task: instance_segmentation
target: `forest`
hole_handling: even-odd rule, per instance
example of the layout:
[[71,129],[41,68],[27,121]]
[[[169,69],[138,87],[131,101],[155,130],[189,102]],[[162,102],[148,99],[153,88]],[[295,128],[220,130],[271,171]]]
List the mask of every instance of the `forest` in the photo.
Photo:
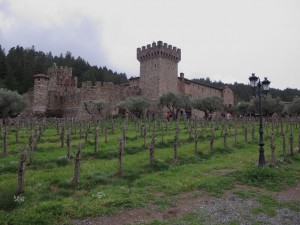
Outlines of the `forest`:
[[[98,66],[94,65],[92,66],[84,59],[80,56],[76,58],[68,51],[63,56],[62,52],[59,56],[53,56],[51,52],[46,53],[42,51],[37,51],[34,46],[27,48],[20,46],[13,47],[6,53],[0,44],[0,88],[6,88],[10,90],[17,91],[21,94],[33,89],[33,76],[40,73],[46,74],[48,68],[54,65],[59,66],[65,66],[72,67],[73,71],[73,76],[78,76],[78,85],[80,86],[83,81],[93,81],[112,82],[118,84],[129,82],[125,73],[120,73],[113,71],[105,66]],[[228,84],[235,94],[237,102],[242,101],[249,101],[250,97],[254,95],[249,85],[235,82],[234,84]],[[278,97],[283,101],[291,102],[295,96],[300,96],[300,90],[296,89],[287,88],[283,90],[271,88],[270,93],[274,99]],[[208,78],[201,78],[193,79],[193,81],[219,88],[223,87],[224,83],[221,81],[213,81]]]
[[21,94],[33,89],[33,76],[40,73],[47,74],[47,69],[55,65],[58,66],[63,66],[72,67],[73,71],[73,76],[77,76],[79,85],[84,81],[91,81],[114,82],[115,84],[126,83],[127,81],[127,77],[125,73],[117,73],[105,67],[107,66],[100,67],[96,66],[92,66],[86,61],[80,57],[75,58],[71,52],[66,52],[65,55],[61,54],[58,56],[53,56],[51,52],[45,53],[41,51],[36,51],[34,45],[30,48],[24,48],[20,46],[13,47],[6,53],[4,49],[3,50],[0,44],[0,88],[6,88],[10,90],[17,91]]

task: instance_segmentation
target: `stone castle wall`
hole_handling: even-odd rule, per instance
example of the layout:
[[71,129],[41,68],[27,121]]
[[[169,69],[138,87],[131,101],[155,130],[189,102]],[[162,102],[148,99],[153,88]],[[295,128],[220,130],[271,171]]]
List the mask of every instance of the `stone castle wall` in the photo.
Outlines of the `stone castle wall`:
[[227,85],[224,89],[215,88],[197,83],[184,78],[183,72],[178,78],[178,64],[181,59],[181,50],[161,41],[137,49],[137,58],[140,63],[140,77],[130,78],[128,84],[116,85],[110,82],[96,82],[94,86],[91,81],[83,82],[81,88],[77,88],[77,77],[72,76],[72,68],[64,67],[59,68],[55,67],[49,68],[46,75],[40,74],[34,76],[34,89],[33,94],[28,94],[31,109],[26,112],[31,115],[44,115],[49,116],[85,118],[90,117],[84,108],[84,102],[97,101],[103,101],[108,104],[103,114],[107,116],[118,113],[117,105],[122,101],[131,96],[144,95],[149,99],[152,106],[154,107],[160,95],[168,91],[179,92],[186,94],[192,98],[203,97],[214,95],[223,98],[225,105],[229,106],[234,104],[234,94]]
[[69,116],[80,118],[85,118],[89,116],[84,108],[84,102],[94,101],[96,102],[103,101],[107,103],[107,106],[104,112],[104,115],[107,116],[113,115],[118,113],[118,109],[117,106],[120,102],[124,100],[129,96],[133,96],[140,95],[141,91],[139,87],[135,85],[126,84],[120,85],[115,85],[110,82],[103,82],[105,83],[97,82],[93,86],[91,82],[87,81],[82,84],[82,89],[80,87],[76,93],[67,95],[65,99],[64,106],[64,111],[65,109],[64,115]]

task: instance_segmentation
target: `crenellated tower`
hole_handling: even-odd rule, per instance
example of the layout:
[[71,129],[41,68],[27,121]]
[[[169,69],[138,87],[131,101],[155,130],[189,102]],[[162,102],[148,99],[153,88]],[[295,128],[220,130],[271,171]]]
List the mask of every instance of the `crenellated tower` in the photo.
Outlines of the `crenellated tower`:
[[180,49],[168,44],[161,41],[156,42],[158,43],[153,42],[152,45],[148,44],[148,45],[141,48],[137,48],[137,59],[140,63],[140,78],[139,85],[142,91],[142,95],[147,96],[151,100],[157,100],[160,95],[168,91],[178,92],[178,64],[181,59],[181,51]]
[[34,76],[34,86],[32,108],[33,115],[40,116],[45,116],[47,107],[48,93],[48,87],[49,77],[43,74],[38,74]]

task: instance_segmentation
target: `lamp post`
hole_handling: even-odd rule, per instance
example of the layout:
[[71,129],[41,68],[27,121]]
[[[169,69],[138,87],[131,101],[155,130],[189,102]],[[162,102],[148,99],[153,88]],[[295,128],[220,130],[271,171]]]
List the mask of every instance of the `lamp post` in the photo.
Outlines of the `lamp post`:
[[263,166],[265,165],[264,146],[263,134],[262,115],[262,95],[266,95],[267,94],[269,90],[269,86],[271,82],[265,77],[263,81],[261,82],[259,77],[256,77],[254,72],[253,74],[252,72],[252,76],[249,77],[250,83],[250,84],[256,95],[258,95],[259,101],[259,132],[260,136],[259,143],[259,159],[258,166]]

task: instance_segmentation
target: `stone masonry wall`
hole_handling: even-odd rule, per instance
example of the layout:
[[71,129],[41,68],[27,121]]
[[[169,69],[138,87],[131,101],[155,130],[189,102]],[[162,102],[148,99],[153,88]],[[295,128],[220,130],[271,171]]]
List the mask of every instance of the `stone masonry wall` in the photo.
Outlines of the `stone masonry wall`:
[[130,84],[116,85],[110,82],[104,83],[98,82],[94,85],[91,84],[91,82],[84,82],[81,87],[76,94],[66,96],[65,107],[65,116],[75,117],[80,118],[84,118],[89,117],[88,113],[84,110],[84,102],[95,101],[103,101],[107,103],[107,107],[103,114],[106,116],[113,115],[118,112],[117,105],[122,101],[126,99],[127,97],[132,96],[140,95],[141,91],[139,87]]
[[179,92],[183,93],[193,98],[215,95],[224,99],[224,103],[228,106],[234,104],[234,94],[231,89],[227,86],[223,89],[214,88],[206,85],[198,84],[185,78],[182,72],[178,78],[178,64],[181,59],[181,50],[161,41],[147,45],[137,49],[137,58],[140,63],[140,77],[130,78],[129,83],[120,85],[115,85],[109,82],[105,83],[98,82],[94,85],[88,81],[83,83],[81,88],[77,88],[77,78],[72,76],[72,68],[64,67],[59,68],[55,67],[49,68],[46,75],[41,74],[34,76],[35,82],[33,94],[28,94],[31,109],[26,111],[27,114],[33,113],[43,113],[50,116],[74,117],[83,119],[89,117],[84,107],[84,102],[95,101],[106,101],[107,107],[103,114],[107,116],[118,113],[117,105],[122,101],[131,96],[143,95],[148,98],[154,107],[159,96],[168,91]]
[[45,75],[41,74],[38,74],[34,76],[34,87],[32,105],[32,113],[35,115],[43,116],[46,112],[47,103],[48,93],[47,91],[49,78]]
[[223,88],[222,96],[224,101],[224,105],[229,106],[231,106],[235,104],[234,99],[234,92],[230,89],[228,85],[225,85],[224,90]]
[[148,44],[149,45],[137,49],[137,58],[140,63],[140,78],[139,85],[142,91],[142,95],[147,96],[149,100],[157,100],[160,95],[167,91],[178,91],[177,79],[178,67],[178,63],[181,59],[181,50],[176,48],[161,41],[156,42],[158,43],[153,42],[152,45]]
[[222,89],[214,88],[215,87],[210,87],[206,85],[204,85],[185,79],[184,78],[182,74],[180,78],[178,78],[178,85],[181,91],[187,95],[192,98],[204,97],[211,96],[217,96],[221,98],[222,98]]

